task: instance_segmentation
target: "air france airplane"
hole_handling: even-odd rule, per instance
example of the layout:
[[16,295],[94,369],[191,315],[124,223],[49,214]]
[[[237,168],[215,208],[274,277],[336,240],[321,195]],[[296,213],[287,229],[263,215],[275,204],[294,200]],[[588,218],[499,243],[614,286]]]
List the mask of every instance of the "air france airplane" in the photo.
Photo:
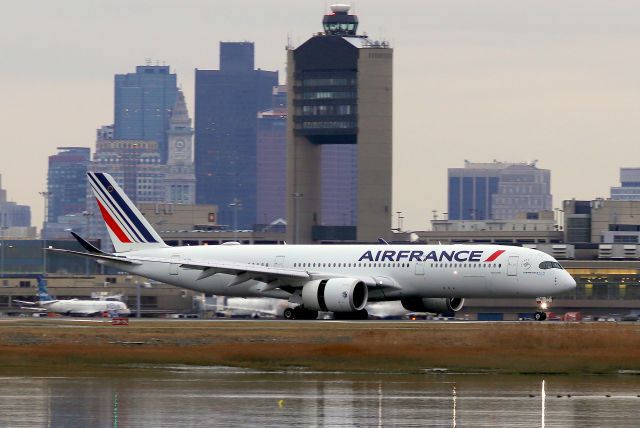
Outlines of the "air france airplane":
[[[102,252],[77,235],[73,234],[87,252],[53,249],[49,250],[90,257],[103,264],[128,272],[180,287],[210,294],[237,297],[270,297],[288,300],[290,306],[284,313],[286,319],[315,319],[320,311],[333,311],[335,319],[366,319],[368,314],[364,308],[368,302],[399,300],[408,311],[441,313],[461,310],[466,297],[497,298],[512,298],[552,296],[575,288],[575,281],[554,258],[537,250],[493,245],[337,245],[270,245],[242,246],[234,242],[213,246],[169,247],[159,236],[110,175],[103,173],[89,172],[88,177],[100,211],[105,221],[116,252],[112,254]],[[544,312],[538,311],[535,319],[545,319]]]

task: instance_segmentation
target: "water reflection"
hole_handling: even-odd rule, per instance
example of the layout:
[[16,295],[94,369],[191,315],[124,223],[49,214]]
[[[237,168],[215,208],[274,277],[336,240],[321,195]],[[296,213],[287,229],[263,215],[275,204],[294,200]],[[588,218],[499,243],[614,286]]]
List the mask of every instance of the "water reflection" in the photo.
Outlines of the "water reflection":
[[152,426],[156,427],[264,425],[351,426],[425,426],[452,427],[463,426],[486,427],[504,426],[519,427],[571,427],[600,426],[637,427],[637,409],[640,404],[640,378],[631,376],[538,377],[534,376],[462,375],[377,375],[298,373],[261,373],[224,369],[194,370],[137,370],[118,374],[65,377],[0,377],[0,426],[27,427],[39,426],[56,427],[125,427]]
[[546,399],[545,380],[543,379],[541,383],[541,399],[542,403],[541,408],[541,428],[545,428],[545,415],[546,411],[545,406]]

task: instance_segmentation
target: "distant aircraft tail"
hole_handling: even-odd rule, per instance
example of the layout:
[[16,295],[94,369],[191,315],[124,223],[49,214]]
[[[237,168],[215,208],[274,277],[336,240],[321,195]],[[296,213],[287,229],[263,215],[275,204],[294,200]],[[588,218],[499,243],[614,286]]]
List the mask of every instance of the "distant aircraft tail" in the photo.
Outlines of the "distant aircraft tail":
[[41,277],[37,277],[38,287],[38,297],[40,302],[45,302],[53,300],[55,300],[53,297],[48,294],[47,284],[45,279]]
[[122,252],[146,249],[168,247],[116,182],[110,174],[95,172],[88,172],[87,174],[100,211],[106,224],[116,252]]

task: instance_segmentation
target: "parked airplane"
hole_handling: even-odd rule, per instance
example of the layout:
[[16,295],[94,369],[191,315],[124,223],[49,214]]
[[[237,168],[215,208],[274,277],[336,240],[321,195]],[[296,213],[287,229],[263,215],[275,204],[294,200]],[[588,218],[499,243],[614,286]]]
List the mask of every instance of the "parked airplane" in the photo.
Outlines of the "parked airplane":
[[[287,300],[293,306],[284,311],[287,319],[315,319],[320,311],[332,311],[337,319],[363,319],[367,317],[365,307],[368,302],[399,300],[408,311],[441,313],[461,310],[465,297],[512,298],[550,296],[575,289],[575,281],[553,257],[533,249],[492,245],[338,245],[268,245],[242,246],[235,242],[214,246],[168,247],[110,175],[103,173],[88,172],[89,181],[106,224],[116,252],[111,254],[99,250],[74,233],[87,252],[56,249],[49,250],[92,258],[105,265],[180,287],[218,295],[241,297],[272,297]],[[545,319],[544,312],[538,311],[535,318]]]
[[119,315],[128,315],[130,311],[124,302],[112,300],[87,300],[73,299],[59,300],[54,298],[49,295],[44,278],[38,277],[38,296],[39,300],[37,302],[19,301],[15,301],[23,305],[34,305],[32,306],[21,306],[21,309],[31,310],[41,312],[51,312],[65,315],[80,316],[93,316],[105,313],[115,313]]
[[288,306],[287,302],[279,299],[265,297],[255,298],[256,297],[248,298],[231,297],[225,299],[224,303],[220,297],[220,303],[213,305],[218,313],[222,313],[229,317],[258,318],[267,317],[271,318],[282,317]]

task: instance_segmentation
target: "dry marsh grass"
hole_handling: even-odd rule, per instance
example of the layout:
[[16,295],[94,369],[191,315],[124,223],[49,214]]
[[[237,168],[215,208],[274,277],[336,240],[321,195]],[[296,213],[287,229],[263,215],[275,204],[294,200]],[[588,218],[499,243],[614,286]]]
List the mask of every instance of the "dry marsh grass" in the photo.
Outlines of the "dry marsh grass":
[[292,367],[302,367],[314,370],[380,371],[415,372],[435,367],[461,371],[486,370],[515,373],[608,373],[623,369],[640,371],[640,327],[634,324],[496,323],[485,324],[453,323],[395,323],[261,322],[236,322],[132,321],[130,327],[115,327],[92,323],[44,320],[0,323],[0,366],[4,370],[50,368],[61,370],[73,370],[84,367],[109,367],[136,364],[158,364],[219,365],[276,370]]

